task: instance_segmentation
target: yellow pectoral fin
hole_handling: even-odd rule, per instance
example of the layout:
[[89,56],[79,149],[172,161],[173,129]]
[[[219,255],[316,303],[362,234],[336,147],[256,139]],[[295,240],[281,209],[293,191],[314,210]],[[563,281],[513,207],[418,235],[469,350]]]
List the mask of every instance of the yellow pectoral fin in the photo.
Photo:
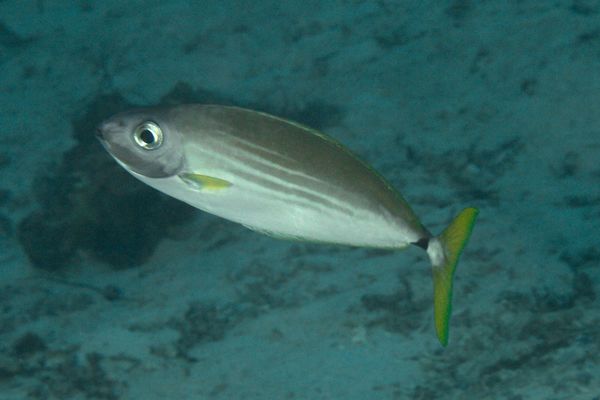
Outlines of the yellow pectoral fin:
[[225,189],[233,185],[231,182],[218,178],[200,174],[194,173],[182,173],[177,176],[183,181],[194,190],[211,190],[215,191]]

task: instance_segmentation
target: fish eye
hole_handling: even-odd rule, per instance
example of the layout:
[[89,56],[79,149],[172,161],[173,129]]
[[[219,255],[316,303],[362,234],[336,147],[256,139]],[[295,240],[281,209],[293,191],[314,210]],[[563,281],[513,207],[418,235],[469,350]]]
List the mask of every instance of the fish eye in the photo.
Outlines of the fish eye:
[[163,134],[162,130],[155,122],[148,121],[141,124],[134,130],[133,137],[136,144],[146,150],[152,150],[156,149],[160,147],[163,141]]

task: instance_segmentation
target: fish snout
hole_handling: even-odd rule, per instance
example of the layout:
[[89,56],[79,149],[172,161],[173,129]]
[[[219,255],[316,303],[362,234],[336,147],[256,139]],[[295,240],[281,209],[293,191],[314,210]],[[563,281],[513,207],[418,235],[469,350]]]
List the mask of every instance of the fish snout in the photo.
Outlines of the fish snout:
[[94,135],[105,149],[111,152],[110,150],[111,146],[110,145],[113,140],[114,135],[111,131],[111,125],[108,121],[104,121],[95,128]]
[[104,142],[108,141],[107,140],[110,135],[109,133],[113,128],[112,124],[113,126],[114,124],[109,120],[104,120],[101,122],[96,126],[95,133],[96,138]]
[[104,141],[103,131],[102,130],[101,126],[97,126],[95,130],[95,134],[96,138],[100,140],[100,141]]
[[110,143],[114,142],[117,137],[121,135],[123,129],[120,125],[109,119],[102,122],[96,127],[95,132],[95,137],[105,146]]

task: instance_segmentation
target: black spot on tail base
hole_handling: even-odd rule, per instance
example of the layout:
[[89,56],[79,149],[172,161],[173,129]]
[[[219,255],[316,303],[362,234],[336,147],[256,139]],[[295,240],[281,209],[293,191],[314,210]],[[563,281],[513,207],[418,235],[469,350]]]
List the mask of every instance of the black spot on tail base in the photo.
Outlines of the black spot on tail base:
[[421,238],[416,242],[411,243],[425,250],[427,250],[430,238]]

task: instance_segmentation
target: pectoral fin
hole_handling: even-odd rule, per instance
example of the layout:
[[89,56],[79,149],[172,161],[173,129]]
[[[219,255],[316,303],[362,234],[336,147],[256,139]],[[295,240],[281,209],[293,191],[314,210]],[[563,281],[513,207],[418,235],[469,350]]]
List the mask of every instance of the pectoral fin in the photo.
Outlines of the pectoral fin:
[[200,174],[194,173],[182,173],[178,175],[180,179],[186,183],[189,187],[195,190],[202,191],[206,190],[215,191],[225,189],[233,185],[231,182],[218,178]]

